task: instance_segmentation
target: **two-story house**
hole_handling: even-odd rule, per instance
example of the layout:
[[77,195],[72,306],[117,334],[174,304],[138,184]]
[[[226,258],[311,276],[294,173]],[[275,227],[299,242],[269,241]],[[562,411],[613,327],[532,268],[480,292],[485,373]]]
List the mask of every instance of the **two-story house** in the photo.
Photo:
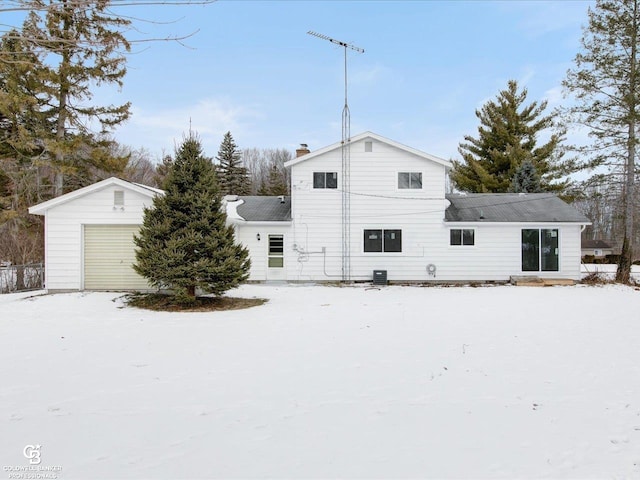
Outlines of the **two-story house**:
[[242,197],[229,203],[229,217],[236,226],[238,239],[250,249],[252,261],[251,279],[259,281],[279,279],[293,281],[373,280],[374,270],[384,271],[390,281],[504,281],[515,275],[535,275],[540,277],[580,279],[580,233],[588,219],[552,194],[446,194],[447,172],[452,166],[450,162],[403,145],[370,132],[353,137],[350,145],[348,181],[344,180],[342,144],[337,143],[313,152],[298,149],[298,156],[285,165],[291,168],[291,198]]
[[[228,221],[235,225],[237,239],[249,249],[252,263],[250,281],[372,281],[375,271],[393,281],[505,281],[515,275],[533,275],[549,278],[580,279],[580,233],[588,219],[552,194],[446,194],[446,185],[450,162],[403,145],[369,131],[351,138],[348,160],[348,169],[344,168],[342,144],[338,143],[312,152],[300,148],[297,157],[286,164],[291,170],[291,197],[227,197]],[[135,259],[133,237],[142,222],[144,206],[150,206],[158,190],[112,178],[32,207],[29,212],[45,216],[45,248],[46,286],[50,291],[87,289],[100,290],[143,289],[147,283],[130,268]]]

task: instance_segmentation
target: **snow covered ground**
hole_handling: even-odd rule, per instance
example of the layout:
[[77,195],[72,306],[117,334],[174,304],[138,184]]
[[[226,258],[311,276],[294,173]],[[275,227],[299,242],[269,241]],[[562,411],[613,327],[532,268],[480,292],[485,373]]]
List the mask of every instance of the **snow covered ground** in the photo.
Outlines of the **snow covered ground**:
[[155,313],[124,307],[117,293],[78,293],[31,297],[27,294],[0,295],[0,480],[29,465],[23,451],[26,445],[40,446],[40,467],[60,467],[58,478],[430,478],[640,478],[640,291],[623,286],[526,288],[509,286],[470,288],[274,286],[258,285],[241,287],[234,295],[271,299],[266,305],[246,310],[212,313]]
[[[599,273],[605,278],[612,280],[614,280],[617,269],[617,264],[581,264],[581,270],[583,277],[589,274],[594,273]],[[640,281],[640,265],[632,265],[631,270],[631,275],[636,281]]]

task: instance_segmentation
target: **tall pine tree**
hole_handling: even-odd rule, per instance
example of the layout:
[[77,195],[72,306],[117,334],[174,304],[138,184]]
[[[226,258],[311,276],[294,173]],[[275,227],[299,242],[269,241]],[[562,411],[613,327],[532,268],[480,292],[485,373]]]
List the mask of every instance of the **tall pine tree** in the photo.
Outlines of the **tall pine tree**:
[[589,127],[593,143],[581,152],[590,157],[592,166],[603,165],[609,167],[614,179],[606,188],[618,190],[623,200],[622,215],[624,226],[622,250],[616,276],[617,282],[630,283],[635,231],[634,211],[637,207],[635,179],[636,175],[636,156],[638,152],[638,131],[640,121],[640,0],[598,0],[593,9],[589,8],[588,15],[589,19],[581,40],[582,50],[575,56],[575,67],[568,71],[564,86],[575,97],[575,102],[568,112],[570,118],[580,125]]
[[196,289],[217,295],[237,286],[248,278],[250,263],[248,250],[235,242],[233,226],[226,226],[226,214],[223,209],[214,167],[210,160],[204,156],[199,140],[192,135],[185,139],[177,151],[163,185],[166,194],[155,198],[152,207],[145,210],[143,224],[139,234],[134,240],[137,247],[135,270],[157,288],[170,288],[180,302],[187,304],[195,301]]
[[[55,171],[54,192],[56,196],[64,193],[66,176],[84,176],[86,170],[97,169],[115,173],[121,171],[126,165],[126,158],[113,158],[110,154],[111,141],[104,135],[129,117],[130,106],[128,102],[121,105],[91,105],[92,89],[97,85],[114,85],[121,88],[126,71],[126,54],[130,49],[130,44],[123,34],[130,25],[131,19],[110,13],[110,0],[60,0],[49,4],[44,10],[39,2],[31,2],[33,7],[24,24],[21,35],[44,60],[38,65],[38,75],[42,90],[50,99],[47,113],[53,120],[53,130],[44,138],[51,163]],[[86,126],[91,123],[100,124],[101,130],[97,136]]]
[[241,154],[230,132],[226,132],[222,141],[216,158],[219,162],[218,169],[218,176],[222,193],[224,195],[246,195],[250,193],[251,187],[247,169],[242,166]]
[[478,137],[465,136],[465,141],[458,146],[463,160],[454,162],[451,178],[457,188],[463,191],[479,193],[501,193],[511,191],[514,175],[524,161],[531,161],[540,177],[541,188],[546,191],[561,191],[567,187],[568,181],[557,181],[569,173],[569,164],[560,164],[562,155],[560,144],[563,138],[559,133],[552,134],[548,142],[538,147],[538,135],[554,126],[554,115],[543,115],[548,102],[526,104],[527,89],[519,90],[516,81],[510,80],[506,90],[499,92],[496,100],[488,101],[476,114],[481,124],[478,128]]

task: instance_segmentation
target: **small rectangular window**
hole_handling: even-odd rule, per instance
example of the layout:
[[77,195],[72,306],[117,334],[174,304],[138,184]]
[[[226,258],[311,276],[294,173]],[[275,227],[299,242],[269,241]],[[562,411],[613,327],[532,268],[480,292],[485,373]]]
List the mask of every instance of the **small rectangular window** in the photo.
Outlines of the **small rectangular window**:
[[313,189],[337,189],[337,172],[313,172]]
[[474,229],[450,229],[450,245],[455,246],[473,246],[475,243],[475,233]]
[[367,152],[372,152],[372,141],[365,141],[364,146],[364,151]]
[[326,188],[333,189],[337,189],[337,172],[330,172],[326,173]]
[[372,229],[370,230],[364,230],[364,252],[383,252],[390,253],[402,251],[402,231],[398,229],[391,229],[387,230],[377,229]]
[[119,190],[115,190],[114,193],[114,206],[124,206],[124,191]]
[[382,230],[364,230],[364,252],[382,252],[382,246],[383,242],[382,237]]
[[401,230],[384,230],[384,252],[402,252],[402,244],[401,239],[402,235]]
[[462,232],[462,244],[465,245],[474,245],[475,241],[474,236],[474,230],[472,229],[463,229]]
[[398,189],[422,189],[422,172],[398,172]]

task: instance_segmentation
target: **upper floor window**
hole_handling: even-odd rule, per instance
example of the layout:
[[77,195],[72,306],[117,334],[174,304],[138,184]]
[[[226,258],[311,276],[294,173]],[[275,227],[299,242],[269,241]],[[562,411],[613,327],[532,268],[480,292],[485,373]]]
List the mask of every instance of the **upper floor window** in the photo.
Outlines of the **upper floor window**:
[[475,234],[474,229],[450,229],[450,245],[459,246],[463,245],[466,246],[471,246],[475,244]]
[[313,189],[337,189],[337,172],[313,172]]
[[422,189],[422,172],[398,172],[398,189]]
[[402,252],[402,231],[398,229],[389,229],[385,230],[379,229],[372,229],[368,230],[364,230],[364,252]]

